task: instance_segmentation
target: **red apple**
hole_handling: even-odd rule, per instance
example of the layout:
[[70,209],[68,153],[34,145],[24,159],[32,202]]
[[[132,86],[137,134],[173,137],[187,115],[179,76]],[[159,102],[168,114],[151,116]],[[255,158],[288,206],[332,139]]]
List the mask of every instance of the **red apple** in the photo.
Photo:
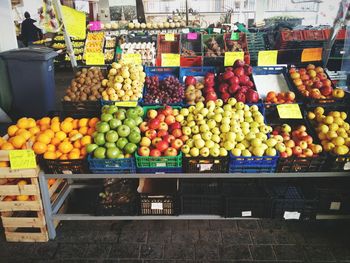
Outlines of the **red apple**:
[[239,84],[239,78],[236,76],[231,77],[230,80],[229,78],[227,82],[229,82],[227,83],[231,85],[235,84]]
[[152,140],[157,136],[157,132],[155,130],[151,129],[149,131],[148,129],[145,133],[145,136]]
[[147,123],[148,122],[142,122],[139,127],[141,132],[143,132],[143,133],[147,131],[148,129],[149,131],[149,127]]
[[221,99],[222,99],[225,104],[231,96],[229,93],[225,92],[221,94]]
[[163,139],[164,140],[168,142],[170,144],[174,139],[175,141],[175,137],[174,136],[169,134],[169,135],[164,136]]
[[309,72],[309,70],[314,70],[315,69],[315,65],[311,64],[308,64],[306,68]]
[[300,146],[296,146],[292,148],[293,155],[300,156],[298,155],[302,154],[302,148]]
[[294,79],[293,82],[295,85],[295,86],[299,86],[304,84],[303,83],[302,80],[298,78],[299,79]]
[[153,119],[149,121],[148,124],[150,128],[150,129],[154,129],[155,130],[159,128],[160,127],[160,123],[159,119]]
[[234,75],[238,76],[239,77],[244,75],[245,74],[244,69],[243,67],[238,67],[234,69]]
[[316,77],[317,76],[322,82],[322,80],[326,80],[328,78],[326,74],[324,73],[317,73]]
[[254,88],[254,83],[250,80],[245,84],[248,86],[252,88],[253,86]]
[[166,115],[165,122],[168,126],[169,125],[173,124],[175,121],[175,117],[171,115],[168,115],[167,117]]
[[165,122],[161,122],[159,126],[159,129],[162,130],[166,130],[167,131],[168,130],[168,126]]
[[185,135],[183,135],[179,138],[184,142],[186,142],[189,138],[189,136]]
[[313,143],[313,139],[310,135],[306,135],[308,136],[305,136],[301,138],[302,140],[303,141],[304,141],[309,145]]
[[233,67],[235,68],[239,67],[243,67],[245,64],[245,62],[243,60],[239,59],[238,59],[234,62]]
[[321,67],[319,66],[315,68],[315,71],[318,73],[323,73],[324,71],[325,70]]
[[243,75],[239,77],[239,80],[240,84],[246,85],[248,81],[250,81],[249,77],[245,75]]
[[174,148],[172,147],[170,147],[166,149],[164,153],[165,156],[177,156],[177,150]]
[[175,129],[172,131],[172,135],[176,138],[178,138],[182,136],[182,132],[181,129]]
[[161,152],[157,149],[153,149],[151,150],[149,155],[153,157],[157,157],[161,156]]
[[214,78],[205,78],[204,81],[204,85],[207,86],[213,87],[215,84]]
[[147,147],[143,146],[139,148],[138,151],[138,155],[143,156],[149,156],[150,154],[150,149]]
[[299,74],[302,75],[306,75],[307,72],[305,68],[300,68],[298,71]]
[[150,109],[147,113],[147,117],[150,119],[153,119],[157,117],[157,113],[158,114],[156,110],[151,109],[151,111]]
[[242,102],[245,103],[246,101],[246,97],[244,93],[240,91],[238,91],[235,95],[235,97],[238,102]]
[[302,75],[300,76],[302,77],[300,77],[302,81],[305,81],[310,79],[310,76],[306,74]]
[[183,141],[180,139],[176,139],[171,143],[171,147],[175,148],[176,150],[180,149],[183,145]]
[[232,71],[225,71],[222,75],[224,80],[228,80],[229,79],[235,75]]
[[316,77],[317,74],[315,70],[308,70],[308,75],[312,78]]
[[233,71],[233,67],[228,67],[224,69],[226,70],[224,71]]
[[181,124],[178,122],[176,121],[170,125],[170,130],[173,131],[175,129],[181,129]]
[[211,92],[207,93],[207,94],[205,98],[206,98],[206,101],[211,101],[209,100],[213,101],[216,101],[217,100],[217,96],[215,92]]
[[290,101],[294,101],[295,99],[295,93],[293,92],[287,92],[285,95],[287,100]]
[[294,73],[293,73],[290,75],[293,80],[300,79],[300,74],[296,72]]
[[287,158],[288,156],[286,152],[281,152],[280,155],[281,158]]
[[328,79],[322,81],[323,85],[323,86],[327,86],[331,87],[332,85],[331,81]]
[[163,114],[166,116],[173,115],[173,111],[172,107],[167,105],[163,110]]
[[157,136],[159,137],[163,137],[167,135],[168,135],[168,131],[166,130],[161,129],[159,130],[158,131]]
[[225,83],[221,83],[219,86],[219,91],[222,93],[224,93],[228,91],[229,85]]
[[303,150],[303,154],[307,157],[312,157],[313,155],[313,153],[311,149],[308,148]]
[[320,90],[321,94],[325,96],[328,96],[332,95],[333,89],[331,86],[323,86]]
[[212,72],[207,72],[205,76],[205,79],[214,79],[215,78],[215,74]]
[[167,141],[163,140],[159,141],[156,145],[156,147],[160,152],[164,152],[167,148],[168,150],[169,144]]
[[163,140],[162,139],[162,138],[157,137],[152,140],[152,144],[155,148],[157,144],[157,143]]
[[230,94],[235,94],[240,88],[241,87],[237,84],[232,84],[230,85],[228,90]]
[[253,69],[250,65],[246,64],[244,66],[245,74],[249,76],[250,75],[253,73]]
[[185,84],[186,86],[193,85],[195,86],[197,82],[195,77],[193,76],[187,76],[185,79]]
[[259,99],[259,96],[257,92],[251,89],[249,89],[246,93],[245,95],[247,102],[252,103],[257,103]]
[[159,113],[161,114],[158,114],[156,118],[159,119],[160,122],[164,122],[165,118],[165,115],[163,113]]

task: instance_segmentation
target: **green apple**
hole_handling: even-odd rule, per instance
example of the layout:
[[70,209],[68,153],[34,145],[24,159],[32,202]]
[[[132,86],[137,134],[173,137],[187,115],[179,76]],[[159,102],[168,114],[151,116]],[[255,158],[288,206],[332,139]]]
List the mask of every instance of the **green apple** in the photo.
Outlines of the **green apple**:
[[131,129],[137,126],[135,120],[130,118],[126,118],[123,122],[123,124],[127,126]]
[[194,117],[195,121],[200,121],[204,119],[203,115],[201,114],[196,114]]
[[87,153],[91,153],[92,152],[97,148],[98,148],[98,145],[96,144],[91,144],[87,145],[86,149]]
[[274,138],[270,138],[266,140],[266,143],[268,147],[273,147],[277,144],[277,140]]
[[266,141],[267,139],[267,135],[264,133],[260,132],[256,134],[256,138],[258,138],[262,140],[262,141]]
[[231,105],[232,106],[234,106],[237,102],[238,101],[234,98],[232,97],[228,99],[227,103]]
[[218,123],[220,123],[222,120],[222,115],[219,113],[218,113],[214,115],[213,119]]
[[208,125],[207,124],[204,124],[200,125],[200,132],[203,133],[208,132],[210,129]]
[[190,113],[194,111],[195,110],[195,106],[194,105],[190,105],[192,106],[188,107],[188,109]]
[[194,140],[193,139],[189,139],[186,141],[186,146],[187,144],[190,148],[194,147]]
[[119,137],[118,133],[116,131],[112,130],[108,131],[105,135],[105,138],[107,142],[111,142],[113,143],[117,141]]
[[219,128],[217,127],[215,127],[211,129],[211,131],[213,134],[217,134],[217,135],[221,134],[221,132]]
[[116,118],[112,119],[109,121],[110,130],[111,129],[113,129],[114,130],[121,125],[122,125],[122,121],[118,119],[114,119]]
[[222,148],[219,149],[220,153],[220,156],[223,157],[228,155],[228,153],[226,149]]
[[113,115],[108,113],[105,113],[101,114],[101,119],[100,117],[101,121],[105,122],[109,122],[112,118],[113,120]]
[[283,140],[283,137],[280,135],[274,135],[274,138],[278,141],[276,142],[281,142],[282,144]]
[[207,115],[209,112],[210,111],[206,108],[202,108],[200,111],[200,114],[203,116],[207,116]]
[[195,126],[196,126],[196,122],[192,120],[193,121],[189,121],[187,126],[191,128]]
[[235,108],[239,110],[240,108],[241,110],[244,109],[245,104],[242,102],[238,102],[235,104]]
[[244,118],[245,122],[251,123],[255,121],[254,120],[252,117],[246,117],[248,118]]
[[135,118],[134,121],[135,121],[137,126],[139,126],[143,121],[142,117],[139,116]]
[[228,118],[231,119],[232,117],[232,111],[224,111],[223,116],[224,118]]
[[280,142],[279,142],[275,145],[275,149],[281,153],[286,151],[286,147],[284,143]]
[[199,149],[197,148],[192,148],[191,147],[190,154],[192,157],[196,157],[199,156]]
[[263,124],[264,122],[264,117],[261,115],[257,115],[254,117],[254,121],[256,121],[258,123]]
[[215,115],[215,113],[213,112],[209,112],[206,117],[208,118],[206,119],[213,119]]
[[249,141],[246,139],[245,139],[242,141],[240,142],[246,147],[244,148],[249,148],[251,146],[250,141]]
[[237,125],[232,125],[234,126],[231,126],[230,130],[235,133],[237,133],[242,132],[241,128]]
[[251,140],[250,143],[253,147],[257,147],[261,146],[262,142],[262,140],[257,138],[255,138]]
[[217,134],[213,134],[211,140],[216,143],[219,143],[221,140],[220,136]]
[[211,140],[213,134],[209,131],[202,133],[202,138],[206,141],[207,141]]
[[130,127],[126,125],[122,125],[118,127],[117,131],[119,136],[122,137],[127,137],[130,133]]
[[103,147],[99,147],[95,149],[94,154],[94,158],[101,159],[105,159],[105,157],[106,149]]
[[220,151],[219,148],[209,148],[210,150],[209,151],[210,155],[214,157],[218,157],[220,155]]
[[226,140],[229,141],[234,142],[236,139],[236,133],[235,133],[231,131],[227,132],[226,136]]
[[225,133],[230,131],[230,125],[228,124],[221,124],[220,129],[220,131]]
[[186,119],[188,122],[194,121],[194,115],[191,113],[189,113]]
[[109,107],[111,106],[107,105],[105,105],[101,108],[101,112],[104,113],[108,113]]
[[252,122],[251,124],[250,122],[250,128],[259,128],[260,126],[260,124],[256,122]]
[[249,133],[250,133],[250,129],[245,127],[241,129],[243,134],[246,135]]
[[175,117],[176,121],[182,123],[180,122],[184,121],[184,116],[180,114]]
[[216,121],[213,119],[211,119],[207,121],[207,125],[209,128],[210,129],[214,129],[212,128],[216,127]]
[[231,150],[232,155],[237,157],[240,156],[241,156],[242,150],[237,148],[235,148]]
[[221,107],[223,104],[223,100],[219,99],[218,98],[215,102],[215,105]]
[[250,107],[250,111],[254,112],[259,111],[259,109],[257,105],[253,105],[251,106]]
[[250,151],[246,149],[242,150],[242,156],[247,157],[251,157],[252,155]]
[[182,132],[183,134],[188,136],[191,135],[192,132],[190,127],[182,127]]
[[137,149],[137,145],[133,143],[127,143],[124,148],[123,150],[127,153],[130,154],[134,153]]
[[200,150],[200,155],[203,157],[208,157],[210,152],[209,149],[210,148],[204,147],[201,149]]
[[240,132],[236,134],[236,141],[239,142],[243,141],[245,139],[245,135],[241,132]]
[[265,150],[267,156],[276,156],[277,152],[276,149],[272,148],[267,148],[266,151]]
[[108,149],[108,148],[112,148],[116,147],[116,144],[112,142],[106,142],[104,145],[104,147]]
[[126,117],[126,115],[124,109],[120,109],[115,113],[115,117],[120,120],[124,120]]
[[229,117],[223,117],[221,123],[222,124],[230,124],[231,121]]
[[191,128],[191,132],[194,134],[198,134],[199,132],[199,127],[196,125]]
[[136,126],[137,127],[132,128],[130,132],[135,132],[141,134],[140,128]]
[[209,148],[210,149],[214,147],[215,147],[215,143],[211,140],[207,140],[206,142],[205,140],[205,147]]
[[250,132],[245,135],[246,140],[250,140],[249,141],[254,139],[255,137],[256,139],[256,134],[252,132]]
[[108,123],[106,122],[98,122],[96,126],[96,131],[100,133],[105,133],[109,131],[110,129],[110,127]]
[[180,110],[180,114],[184,116],[188,116],[189,114],[189,110],[187,108],[183,108]]
[[139,116],[136,110],[134,109],[136,108],[131,108],[127,109],[126,113],[126,117],[130,119],[135,119],[136,117],[140,117]]
[[120,152],[117,156],[116,158],[119,159],[124,159],[125,157],[125,155],[124,154]]
[[240,125],[242,129],[245,128],[250,128],[250,123],[246,122],[242,122]]
[[250,131],[256,134],[260,132],[259,128],[251,127]]
[[239,149],[243,151],[245,148],[246,150],[246,148],[243,143],[239,143],[237,144],[236,144],[235,148]]
[[144,115],[144,111],[142,107],[140,106],[136,106],[135,108],[136,114],[140,117],[142,117]]
[[190,147],[189,146],[185,144],[185,146],[184,144],[181,148],[181,151],[186,154],[188,154],[190,151]]
[[106,157],[110,159],[116,159],[117,157],[121,152],[117,147],[113,147],[115,148],[108,148],[106,153]]
[[252,112],[248,111],[246,111],[245,110],[244,115],[245,118],[252,117]]
[[256,156],[260,157],[264,155],[264,151],[266,151],[261,147],[253,147],[252,152],[254,156]]
[[235,148],[236,143],[235,142],[227,141],[225,142],[224,143],[224,148],[228,151],[233,150],[231,149]]
[[265,150],[269,147],[264,143],[262,143],[261,147]]
[[98,135],[97,133],[95,137],[94,135],[94,140],[95,144],[96,144],[100,146],[101,146],[105,144],[105,137],[104,133],[98,133]]
[[118,111],[118,107],[115,105],[110,105],[106,113],[112,114],[112,115],[116,112]]
[[222,105],[224,106],[222,107],[224,111],[231,112],[232,112],[232,106],[229,104],[224,104],[226,105]]
[[203,148],[205,145],[205,141],[202,139],[196,139],[194,142],[195,147],[199,149]]
[[194,141],[198,139],[202,139],[202,138],[201,134],[196,134],[192,136],[192,138]]
[[141,140],[141,134],[137,132],[131,132],[128,137],[128,140],[132,143],[136,144],[140,142]]
[[116,144],[119,149],[122,150],[128,142],[129,141],[125,138],[119,138]]

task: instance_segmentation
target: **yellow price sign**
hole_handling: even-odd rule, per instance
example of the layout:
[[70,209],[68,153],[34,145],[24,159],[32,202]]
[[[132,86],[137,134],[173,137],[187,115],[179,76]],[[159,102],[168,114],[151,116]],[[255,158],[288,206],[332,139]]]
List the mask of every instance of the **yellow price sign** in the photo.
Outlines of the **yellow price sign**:
[[300,108],[298,104],[280,104],[282,105],[277,105],[277,108],[279,116],[282,119],[301,119],[303,118],[302,115]]
[[224,66],[233,66],[234,62],[239,59],[242,60],[244,60],[244,52],[225,52],[224,62]]
[[161,57],[161,65],[164,67],[176,67],[180,66],[180,56],[179,54],[163,53]]
[[84,12],[80,12],[72,8],[66,6],[62,6],[63,19],[65,28],[70,36],[81,39],[85,39],[86,37],[86,15]]
[[135,54],[123,54],[122,56],[122,60],[127,63],[131,63],[141,65],[142,63],[141,54],[137,54],[139,53]]
[[258,66],[266,66],[277,65],[277,60],[278,50],[270,50],[266,51],[259,51],[258,56]]
[[322,59],[322,48],[307,48],[303,49],[301,57],[301,62],[319,61],[323,60]]
[[105,58],[103,53],[86,53],[85,56],[86,61],[86,65],[105,65]]
[[175,37],[173,33],[166,33],[165,36],[165,41],[175,41]]
[[113,104],[120,107],[136,107],[138,105],[138,101],[118,101]]
[[11,169],[30,169],[35,168],[37,167],[36,158],[35,154],[33,150],[10,150],[9,153],[10,165]]

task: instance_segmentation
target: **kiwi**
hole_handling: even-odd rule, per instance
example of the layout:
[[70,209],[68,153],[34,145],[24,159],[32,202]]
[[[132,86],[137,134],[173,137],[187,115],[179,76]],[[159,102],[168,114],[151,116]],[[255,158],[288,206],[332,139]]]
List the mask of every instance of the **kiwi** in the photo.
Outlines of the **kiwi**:
[[64,96],[63,100],[64,98],[64,101],[71,101],[71,98],[68,96]]

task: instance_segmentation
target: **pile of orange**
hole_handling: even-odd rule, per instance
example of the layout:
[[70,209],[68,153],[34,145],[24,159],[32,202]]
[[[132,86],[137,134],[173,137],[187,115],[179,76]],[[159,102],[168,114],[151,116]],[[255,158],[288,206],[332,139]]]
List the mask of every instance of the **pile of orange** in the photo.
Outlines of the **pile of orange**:
[[80,159],[86,157],[86,146],[92,142],[92,135],[95,131],[95,127],[99,119],[97,118],[90,118],[75,119],[68,117],[62,121],[57,117],[45,117],[35,121],[34,119],[25,117],[18,120],[16,124],[9,127],[7,132],[9,137],[7,140],[0,138],[0,149],[4,150],[23,149],[32,148],[36,154],[42,154],[45,159],[56,159],[65,160]]

